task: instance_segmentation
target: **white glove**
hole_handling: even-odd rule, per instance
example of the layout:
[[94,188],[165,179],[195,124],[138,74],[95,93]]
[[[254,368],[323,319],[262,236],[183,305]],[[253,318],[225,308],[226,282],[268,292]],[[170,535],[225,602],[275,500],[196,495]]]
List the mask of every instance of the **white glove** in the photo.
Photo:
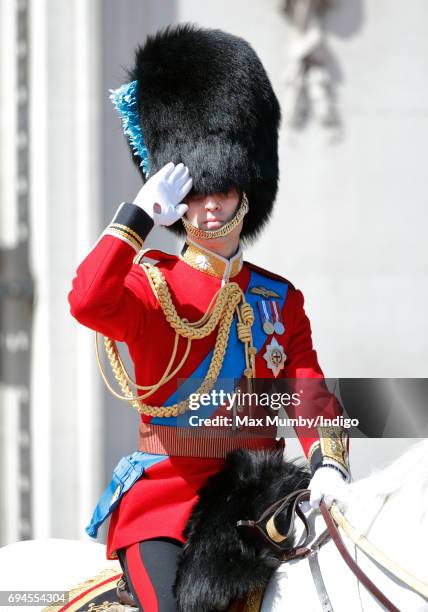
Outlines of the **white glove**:
[[334,500],[342,511],[346,511],[348,496],[347,483],[336,469],[326,466],[322,466],[317,469],[310,482],[309,489],[311,493],[310,498],[310,504],[313,509],[318,509],[320,502],[323,497],[327,508],[330,508]]
[[154,223],[159,225],[170,226],[183,216],[188,211],[188,206],[182,202],[184,198],[190,190],[192,186],[192,180],[189,174],[188,168],[181,163],[176,165],[171,161],[155,174],[143,185],[133,202],[140,207],[153,219]]

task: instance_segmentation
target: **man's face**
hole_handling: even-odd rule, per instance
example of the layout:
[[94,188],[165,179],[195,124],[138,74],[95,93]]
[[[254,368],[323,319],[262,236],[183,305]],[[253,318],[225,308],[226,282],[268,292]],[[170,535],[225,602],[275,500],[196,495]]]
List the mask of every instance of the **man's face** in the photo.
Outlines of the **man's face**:
[[203,196],[196,195],[185,198],[185,202],[188,206],[188,210],[186,214],[187,218],[192,225],[203,230],[218,230],[234,217],[240,199],[238,190],[235,187],[226,193],[216,193]]

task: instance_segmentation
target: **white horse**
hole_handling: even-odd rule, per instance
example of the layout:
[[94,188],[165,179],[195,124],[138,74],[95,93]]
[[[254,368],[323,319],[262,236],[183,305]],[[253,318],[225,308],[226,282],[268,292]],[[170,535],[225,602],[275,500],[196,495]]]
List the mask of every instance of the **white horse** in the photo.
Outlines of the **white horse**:
[[[349,501],[346,517],[350,524],[388,557],[423,582],[428,583],[428,440],[424,440],[413,447],[400,458],[385,468],[349,486]],[[282,564],[275,572],[265,592],[261,612],[276,612],[288,610],[320,611],[321,606],[307,558]],[[346,565],[333,542],[329,541],[319,551],[318,558],[326,589],[335,612],[378,611],[384,609],[356,578]],[[353,558],[373,582],[399,610],[405,612],[428,611],[428,602],[367,557],[341,532],[344,541]],[[319,512],[310,515],[317,537],[325,528],[325,523]]]
[[[426,558],[428,551],[428,440],[424,440],[385,469],[351,485],[349,489],[349,503],[346,516],[350,523],[388,556],[422,581],[428,582],[428,565]],[[105,570],[113,573],[121,570],[118,562],[106,560],[104,545],[88,542],[61,540],[34,541],[21,542],[0,548],[0,591],[28,590],[49,591],[68,590]],[[307,559],[284,563],[274,574],[265,592],[261,612],[276,612],[288,610],[320,611],[321,607]],[[345,564],[332,541],[321,547],[318,557],[326,588],[335,612],[378,611],[383,609],[358,581]],[[405,612],[428,611],[428,603],[368,558],[343,536],[349,550],[360,566],[376,585],[400,610]],[[323,519],[317,512],[310,516],[318,536],[325,527]],[[28,607],[11,607],[10,610],[42,610],[45,605]]]
[[[116,561],[106,561],[106,546],[88,541],[77,541],[62,539],[47,539],[45,540],[31,540],[19,542],[0,548],[0,591],[5,591],[16,601],[15,593],[22,591],[63,591],[67,592],[103,572],[107,577],[121,572],[120,564]],[[25,606],[3,604],[3,600],[0,604],[6,605],[4,610],[17,612],[23,610],[36,612],[44,609],[48,604],[43,602],[39,605]]]

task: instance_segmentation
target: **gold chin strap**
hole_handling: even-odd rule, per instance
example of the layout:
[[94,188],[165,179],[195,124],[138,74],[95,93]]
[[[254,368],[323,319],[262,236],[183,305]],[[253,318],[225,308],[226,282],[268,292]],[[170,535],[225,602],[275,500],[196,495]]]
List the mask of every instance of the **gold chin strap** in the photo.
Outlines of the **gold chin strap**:
[[188,234],[196,238],[208,239],[212,239],[228,235],[241,221],[249,209],[248,199],[246,194],[244,191],[243,193],[240,205],[234,217],[223,226],[217,230],[203,230],[196,227],[192,224],[183,216],[181,219],[185,229]]
[[[229,282],[219,289],[212,299],[207,311],[199,321],[190,322],[186,319],[180,318],[174,306],[168,286],[162,272],[155,266],[143,263],[140,265],[146,274],[152,289],[168,322],[175,332],[174,348],[168,364],[160,380],[152,385],[144,386],[136,384],[128,374],[119,353],[116,342],[104,336],[104,346],[115,378],[124,395],[117,393],[112,387],[102,367],[98,344],[98,334],[96,334],[96,351],[98,365],[103,379],[108,388],[115,397],[128,402],[142,414],[158,417],[167,417],[181,415],[189,409],[189,398],[170,406],[152,406],[142,401],[174,377],[184,364],[189,353],[192,340],[205,338],[219,325],[212,358],[206,377],[195,393],[199,395],[210,392],[217,380],[220,373],[227,347],[229,335],[235,311],[238,319],[237,328],[238,337],[244,343],[246,367],[244,373],[247,379],[255,378],[255,357],[257,350],[253,345],[251,328],[254,322],[254,313],[251,305],[246,302],[244,293],[237,283]],[[179,336],[187,339],[187,347],[184,355],[177,367],[171,371],[176,356]],[[135,395],[130,386],[146,392],[140,395]]]

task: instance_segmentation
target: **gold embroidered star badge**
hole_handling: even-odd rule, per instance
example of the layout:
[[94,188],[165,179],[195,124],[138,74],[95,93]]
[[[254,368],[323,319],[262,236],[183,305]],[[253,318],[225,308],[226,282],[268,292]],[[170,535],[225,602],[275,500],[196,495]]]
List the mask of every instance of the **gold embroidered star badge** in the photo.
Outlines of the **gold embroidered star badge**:
[[275,377],[277,377],[279,373],[284,367],[287,356],[286,355],[283,346],[279,344],[275,337],[274,337],[269,345],[266,346],[266,351],[263,356],[267,363],[267,367],[272,370]]

